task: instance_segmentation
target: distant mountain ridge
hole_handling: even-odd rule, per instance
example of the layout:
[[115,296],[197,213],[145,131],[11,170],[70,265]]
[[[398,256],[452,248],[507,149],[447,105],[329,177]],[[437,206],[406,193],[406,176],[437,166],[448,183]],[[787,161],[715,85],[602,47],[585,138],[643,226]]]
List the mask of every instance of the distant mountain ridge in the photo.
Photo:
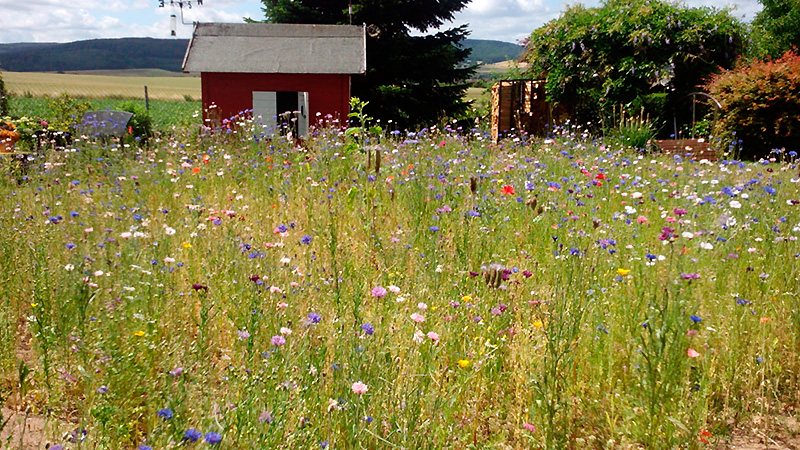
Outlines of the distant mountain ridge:
[[[0,69],[7,71],[22,72],[47,72],[99,70],[156,69],[179,72],[188,43],[188,39],[121,38],[119,39],[99,39],[78,41],[67,43],[22,43],[0,44]],[[474,64],[482,63],[486,64],[518,58],[522,51],[522,47],[516,44],[490,40],[466,39],[464,44],[473,50],[469,63]]]

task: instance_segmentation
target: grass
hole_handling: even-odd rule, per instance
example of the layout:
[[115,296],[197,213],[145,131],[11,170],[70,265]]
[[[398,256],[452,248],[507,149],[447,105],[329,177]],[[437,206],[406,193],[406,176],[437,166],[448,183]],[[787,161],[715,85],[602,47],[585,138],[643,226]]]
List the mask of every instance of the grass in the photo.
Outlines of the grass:
[[200,79],[196,77],[155,76],[134,76],[98,75],[16,72],[2,72],[7,91],[14,97],[56,97],[65,92],[74,97],[87,98],[109,98],[144,99],[144,86],[148,86],[148,95],[151,100],[182,101],[187,96],[200,100],[201,95],[200,88]]
[[[199,113],[202,107],[201,101],[174,101],[152,100],[149,102],[150,108],[150,114],[155,129],[163,130],[176,126],[200,122]],[[47,119],[54,116],[48,105],[48,99],[41,98],[11,97],[9,103],[11,116],[16,117],[28,116]],[[120,104],[128,102],[130,100],[108,99],[86,99],[91,105],[91,110],[119,109]],[[143,108],[144,101],[140,101]]]
[[462,137],[446,129],[395,138],[371,136],[369,159],[353,138],[335,129],[321,129],[300,148],[282,138],[252,137],[251,123],[239,117],[221,129],[190,129],[151,144],[149,151],[75,143],[79,151],[55,152],[32,162],[26,172],[9,165],[0,181],[0,254],[5,262],[0,271],[0,397],[8,408],[48,419],[48,442],[71,445],[60,430],[87,431],[81,448],[177,448],[197,431],[219,433],[222,448],[548,448],[583,447],[702,448],[725,443],[733,428],[751,415],[781,415],[799,405],[800,317],[797,298],[800,215],[796,159],[777,153],[775,161],[702,163],[633,152],[595,140],[581,129],[556,129],[547,140],[522,137],[491,146],[482,133]]

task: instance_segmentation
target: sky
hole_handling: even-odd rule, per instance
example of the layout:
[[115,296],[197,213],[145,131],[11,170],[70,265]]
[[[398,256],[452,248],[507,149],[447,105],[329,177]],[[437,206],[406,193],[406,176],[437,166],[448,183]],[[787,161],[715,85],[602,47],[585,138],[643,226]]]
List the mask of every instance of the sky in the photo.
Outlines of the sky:
[[[192,31],[191,25],[181,25],[179,9],[169,7],[159,8],[157,0],[25,0],[0,0],[0,18],[4,18],[0,32],[0,43],[25,42],[68,42],[77,40],[101,38],[140,37],[170,38],[170,16],[174,11],[178,17],[177,38],[189,38]],[[452,25],[470,24],[471,38],[517,42],[527,36],[537,27],[559,16],[566,6],[578,2],[559,0],[473,0],[465,10],[458,12]],[[184,21],[189,24],[193,21],[208,22],[242,22],[245,17],[259,20],[265,18],[259,0],[204,0],[203,5],[184,10]],[[734,14],[749,21],[761,8],[757,0],[684,0],[690,6],[735,7]],[[592,6],[598,4],[599,0],[583,0],[584,5]]]

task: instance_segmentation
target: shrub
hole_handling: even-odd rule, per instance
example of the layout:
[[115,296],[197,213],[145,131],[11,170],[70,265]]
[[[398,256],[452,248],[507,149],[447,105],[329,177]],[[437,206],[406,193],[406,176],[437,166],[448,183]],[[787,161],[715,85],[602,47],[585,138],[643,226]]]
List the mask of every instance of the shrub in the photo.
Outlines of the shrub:
[[134,114],[128,124],[132,134],[135,138],[146,139],[152,136],[152,120],[147,110],[139,103],[132,101],[127,101],[118,105],[118,108],[122,111],[130,112]]
[[81,123],[83,116],[91,109],[91,104],[86,101],[81,101],[70,96],[64,92],[61,96],[54,99],[47,99],[48,107],[52,115],[52,121],[49,125],[49,129],[57,131],[69,132],[73,132],[76,126]]
[[579,4],[568,8],[562,16],[535,30],[528,41],[525,57],[530,63],[529,71],[532,76],[546,78],[548,100],[564,104],[571,109],[572,116],[580,123],[596,121],[599,115],[606,120],[616,106],[623,105],[636,113],[642,106],[656,123],[672,118],[672,106],[681,101],[719,67],[731,68],[742,49],[744,28],[728,11],[709,8],[691,8],[661,0],[604,0],[599,7],[588,8]]
[[800,56],[788,51],[782,58],[768,62],[758,62],[713,76],[705,88],[721,103],[723,112],[722,116],[716,125],[715,132],[717,136],[733,140],[741,140],[743,157],[754,158],[767,155],[771,149],[784,148],[795,150],[800,146],[800,106]]

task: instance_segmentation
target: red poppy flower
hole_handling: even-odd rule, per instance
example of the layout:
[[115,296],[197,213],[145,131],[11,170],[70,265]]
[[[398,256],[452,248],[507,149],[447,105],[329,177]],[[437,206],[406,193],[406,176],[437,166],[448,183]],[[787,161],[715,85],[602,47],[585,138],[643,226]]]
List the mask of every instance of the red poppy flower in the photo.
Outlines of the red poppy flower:
[[506,185],[502,187],[501,193],[505,195],[514,195],[515,191],[514,187],[510,185]]
[[606,175],[602,173],[598,173],[595,177],[596,180],[602,180],[607,179],[607,177]]

